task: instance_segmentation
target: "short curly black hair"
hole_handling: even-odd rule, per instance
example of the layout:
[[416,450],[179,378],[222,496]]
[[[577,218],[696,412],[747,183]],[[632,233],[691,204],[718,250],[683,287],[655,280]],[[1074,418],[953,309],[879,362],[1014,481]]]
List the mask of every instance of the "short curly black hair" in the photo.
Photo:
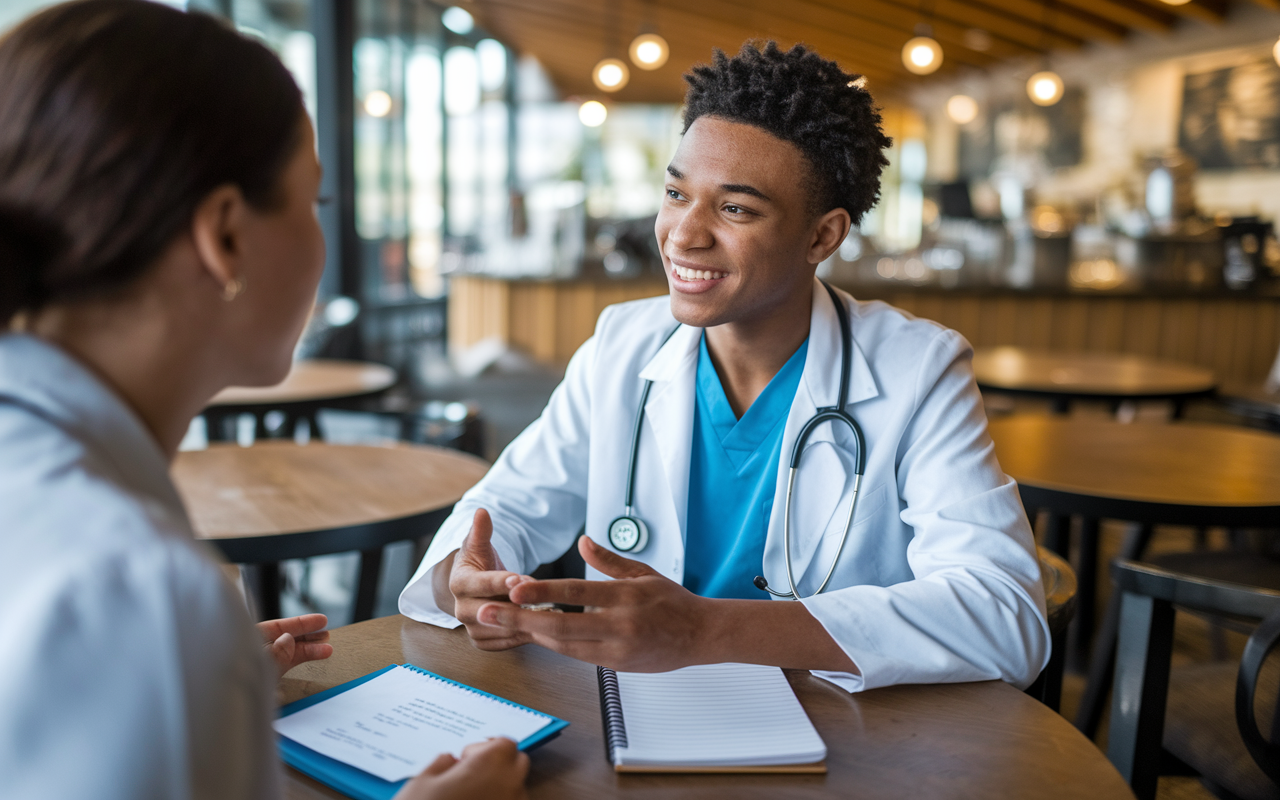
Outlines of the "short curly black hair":
[[811,163],[810,180],[814,212],[821,214],[839,206],[847,210],[855,226],[879,199],[881,170],[889,163],[882,152],[893,143],[881,130],[881,116],[860,75],[843,72],[836,62],[825,59],[800,43],[783,53],[773,40],[762,46],[748,41],[732,59],[716,48],[711,65],[698,65],[683,77],[688,84],[683,116],[684,132],[699,118],[705,116],[756,126],[799,148]]

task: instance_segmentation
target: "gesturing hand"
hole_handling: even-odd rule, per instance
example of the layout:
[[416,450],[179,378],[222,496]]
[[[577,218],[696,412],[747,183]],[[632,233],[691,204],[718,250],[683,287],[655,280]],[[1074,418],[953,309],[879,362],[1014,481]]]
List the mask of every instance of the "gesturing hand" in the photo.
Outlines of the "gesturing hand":
[[[483,602],[478,610],[478,621],[512,641],[531,641],[583,661],[627,671],[662,671],[704,662],[705,630],[712,613],[710,603],[640,562],[625,558],[582,536],[578,547],[587,564],[616,580],[594,581],[573,579],[538,581],[530,579],[514,582],[509,589],[510,603]],[[514,604],[562,603],[589,607],[585,614],[563,614],[523,609]]]
[[446,753],[439,757],[421,773],[409,781],[396,796],[396,800],[521,800],[527,796],[523,784],[529,768],[529,757],[518,751],[516,743],[509,739],[493,739],[471,745],[464,749],[460,760]]
[[310,661],[326,659],[332,655],[333,647],[328,642],[330,632],[323,630],[328,621],[326,615],[317,613],[289,618],[260,622],[257,626],[263,637],[264,643],[276,664],[280,678],[295,666]]
[[454,600],[453,616],[465,626],[475,647],[484,650],[499,650],[511,648],[531,641],[525,634],[510,628],[479,623],[475,615],[483,605],[498,601],[508,605],[510,587],[531,579],[505,570],[491,544],[492,523],[487,511],[479,508],[474,515],[472,528],[453,558],[448,581],[448,590]]

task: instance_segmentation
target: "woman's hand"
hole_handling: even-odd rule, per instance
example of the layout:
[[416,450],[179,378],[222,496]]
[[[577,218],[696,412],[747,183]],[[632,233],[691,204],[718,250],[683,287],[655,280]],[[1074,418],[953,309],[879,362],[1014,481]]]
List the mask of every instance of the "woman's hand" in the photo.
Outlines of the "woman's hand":
[[524,784],[529,767],[529,757],[518,750],[515,742],[509,739],[493,739],[465,747],[460,760],[444,753],[421,773],[409,781],[396,796],[396,800],[522,800],[527,797]]
[[317,613],[288,618],[261,622],[256,625],[263,637],[264,645],[277,665],[279,676],[283,677],[293,667],[306,662],[326,659],[332,655],[333,647],[328,642],[330,633],[324,629],[327,624],[327,616]]

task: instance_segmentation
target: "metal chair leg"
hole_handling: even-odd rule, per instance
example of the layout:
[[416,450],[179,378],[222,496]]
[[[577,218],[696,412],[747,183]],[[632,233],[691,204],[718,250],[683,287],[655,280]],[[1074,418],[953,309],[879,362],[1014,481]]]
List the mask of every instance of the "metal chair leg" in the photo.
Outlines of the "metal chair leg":
[[360,622],[373,618],[377,596],[377,592],[383,557],[383,552],[382,548],[361,551],[361,563],[353,616],[353,622]]

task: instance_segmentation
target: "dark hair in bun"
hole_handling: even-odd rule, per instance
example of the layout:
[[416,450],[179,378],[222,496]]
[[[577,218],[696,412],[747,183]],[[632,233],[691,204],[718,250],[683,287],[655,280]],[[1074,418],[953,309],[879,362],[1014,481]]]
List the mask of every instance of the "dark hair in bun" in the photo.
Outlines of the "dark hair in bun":
[[216,186],[237,184],[250,204],[267,210],[279,204],[281,176],[300,141],[303,101],[294,80],[272,52],[209,15],[182,12],[147,0],[80,0],[50,8],[29,18],[0,39],[0,205],[0,331],[20,311],[35,311],[50,303],[109,293],[123,288],[145,271],[189,224],[196,207]]

